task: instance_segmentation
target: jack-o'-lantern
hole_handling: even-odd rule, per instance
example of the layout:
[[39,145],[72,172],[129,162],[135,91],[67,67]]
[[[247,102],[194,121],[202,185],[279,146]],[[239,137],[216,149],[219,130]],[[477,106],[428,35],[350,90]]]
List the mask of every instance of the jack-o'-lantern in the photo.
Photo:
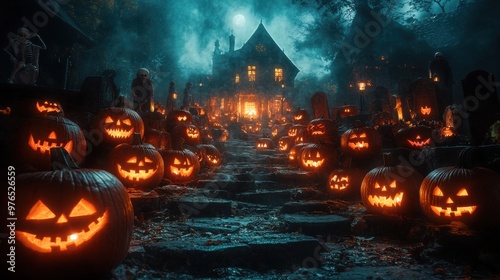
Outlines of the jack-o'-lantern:
[[174,138],[180,138],[184,139],[185,143],[186,144],[196,146],[194,145],[200,144],[201,140],[201,136],[199,128],[196,125],[192,124],[179,124],[174,127],[172,132],[171,133]]
[[416,126],[404,127],[397,132],[395,136],[396,140],[396,144],[400,147],[411,149],[420,150],[424,147],[432,145],[432,128],[422,125],[418,125]]
[[305,171],[318,172],[323,172],[326,170],[328,170],[337,164],[337,152],[334,146],[330,144],[322,143],[311,143],[301,148],[300,159],[300,168]]
[[205,127],[201,129],[200,130],[201,138],[201,142],[205,144],[208,144],[212,142],[213,140],[212,130],[210,128],[206,127]]
[[278,143],[277,148],[279,152],[287,152],[292,148],[295,143],[295,139],[293,137],[287,136],[282,136],[278,141]]
[[194,180],[197,176],[200,169],[200,163],[196,154],[188,149],[183,149],[182,144],[178,144],[174,149],[159,151],[164,161],[164,178],[169,180],[174,183],[185,183]]
[[54,115],[46,115],[30,118],[24,122],[19,132],[17,145],[18,153],[16,159],[19,164],[27,168],[32,168],[40,170],[50,170],[50,148],[63,147],[74,159],[79,164],[83,162],[87,153],[86,149],[87,145],[83,132],[77,124],[70,120],[62,116]]
[[323,118],[317,118],[310,121],[307,127],[308,138],[312,141],[317,142],[330,143],[335,144],[333,143],[338,143],[338,136],[336,131],[336,127],[332,120]]
[[278,125],[274,125],[271,129],[271,138],[277,141],[277,140],[283,136],[287,136],[288,135],[288,131],[292,124],[276,124]]
[[289,163],[292,165],[299,165],[300,161],[300,157],[302,148],[311,143],[296,143],[290,150],[288,154],[289,159]]
[[172,110],[167,114],[166,127],[167,132],[171,132],[174,127],[180,124],[191,124],[193,121],[193,116],[189,111],[183,110]]
[[274,148],[274,144],[271,138],[264,137],[262,138],[258,138],[255,143],[255,147],[257,151],[257,152],[271,150],[275,149]]
[[500,227],[500,217],[495,214],[499,212],[500,182],[500,173],[483,167],[476,167],[477,163],[473,162],[476,158],[477,148],[473,147],[467,147],[461,151],[457,165],[438,168],[430,172],[424,179],[420,187],[420,205],[425,215],[432,221],[438,223],[446,223],[457,221],[480,227]]
[[397,164],[390,154],[383,154],[384,165],[370,170],[364,177],[362,182],[360,191],[362,200],[365,207],[369,212],[390,216],[395,215],[415,214],[419,209],[418,197],[420,185],[424,177],[411,166],[407,165]]
[[355,168],[351,167],[351,159],[349,156],[344,162],[342,168],[338,168],[331,171],[328,178],[327,183],[327,192],[335,197],[346,197],[360,194],[360,189],[361,183],[366,173],[365,171],[359,168]]
[[145,143],[142,143],[139,133],[134,133],[132,143],[126,143],[120,144],[112,149],[108,156],[108,170],[113,174],[128,188],[133,188],[143,190],[150,190],[156,187],[162,180],[164,171],[164,162],[158,150],[153,145]]
[[428,106],[422,106],[421,108],[420,106],[420,111],[421,115],[426,116],[427,116],[431,114],[432,108]]
[[339,114],[341,118],[350,117],[356,116],[359,115],[359,110],[357,106],[353,105],[345,105],[340,108]]
[[141,117],[138,113],[131,109],[122,107],[110,107],[100,111],[96,116],[95,120],[96,122],[94,126],[102,133],[103,144],[108,145],[113,147],[122,143],[131,143],[134,132],[140,133],[141,137],[144,135],[144,129],[145,127]]
[[16,177],[16,273],[28,279],[50,279],[54,278],[69,279],[76,277],[90,279],[105,275],[120,264],[127,255],[132,233],[134,214],[130,199],[123,185],[115,176],[104,170],[78,168],[66,150],[62,148],[51,148],[51,152],[53,170],[22,174]]
[[298,124],[290,126],[288,130],[287,135],[291,137],[295,137],[301,135],[303,135],[307,133],[307,126],[305,125],[301,125]]
[[377,130],[371,127],[365,126],[361,121],[357,120],[354,127],[344,132],[341,138],[341,148],[344,154],[355,158],[358,157],[364,157],[371,156],[375,155],[379,153],[382,147],[382,140],[380,135]]
[[220,152],[214,145],[210,144],[199,144],[201,145],[197,145],[197,147],[203,149],[204,160],[203,161],[204,165],[210,167],[217,167],[221,165],[222,161],[222,156]]
[[51,114],[64,115],[64,112],[62,107],[59,102],[44,100],[45,101],[37,100],[39,101],[35,101],[35,103],[34,107],[36,108],[36,112],[40,114]]
[[145,132],[143,139],[144,142],[152,145],[158,150],[172,149],[172,141],[171,134],[165,131],[163,131],[155,129],[147,129]]
[[310,120],[309,113],[306,109],[300,109],[293,115],[292,119],[292,123],[297,124],[306,125],[308,124]]

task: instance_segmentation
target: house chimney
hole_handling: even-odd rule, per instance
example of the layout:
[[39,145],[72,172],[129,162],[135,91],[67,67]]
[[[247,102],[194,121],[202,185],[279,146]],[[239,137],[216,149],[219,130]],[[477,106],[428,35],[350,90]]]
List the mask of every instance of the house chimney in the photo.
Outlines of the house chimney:
[[235,37],[232,33],[229,37],[229,51],[232,52],[234,51],[235,47]]

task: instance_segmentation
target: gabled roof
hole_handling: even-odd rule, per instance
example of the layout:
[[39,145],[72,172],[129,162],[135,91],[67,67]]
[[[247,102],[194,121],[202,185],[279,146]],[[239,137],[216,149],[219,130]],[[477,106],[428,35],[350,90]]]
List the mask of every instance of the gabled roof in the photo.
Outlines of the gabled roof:
[[278,45],[271,36],[264,26],[262,22],[261,22],[254,33],[252,35],[247,41],[240,49],[236,50],[234,55],[240,55],[247,54],[253,52],[256,45],[261,44],[265,45],[266,49],[275,55],[279,59],[281,63],[290,65],[290,67],[298,73],[300,71],[294,64],[285,54],[284,52]]

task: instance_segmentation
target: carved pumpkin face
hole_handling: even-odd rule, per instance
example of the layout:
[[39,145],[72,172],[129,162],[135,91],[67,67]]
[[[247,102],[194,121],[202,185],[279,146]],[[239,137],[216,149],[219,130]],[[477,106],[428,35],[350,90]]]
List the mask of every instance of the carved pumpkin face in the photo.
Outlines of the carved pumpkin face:
[[296,137],[296,136],[304,134],[305,130],[306,130],[306,126],[302,125],[292,125],[288,130],[288,131],[287,135],[291,137]]
[[272,139],[268,138],[260,138],[256,140],[255,147],[257,151],[271,150],[275,147],[274,146]]
[[192,124],[179,124],[174,127],[172,134],[175,138],[180,138],[184,139],[186,144],[192,145],[196,145],[200,143],[201,141],[201,136],[199,128],[196,125]]
[[307,126],[307,130],[308,136],[314,140],[329,143],[333,143],[338,142],[336,129],[332,120],[322,118],[318,118],[310,121]]
[[134,132],[140,133],[141,137],[144,135],[144,122],[137,112],[127,108],[115,107],[111,107],[101,110],[96,117],[96,126],[103,135],[103,143],[112,145],[113,146],[123,143],[130,143],[132,140],[132,136]]
[[196,178],[198,174],[200,168],[200,164],[197,155],[191,151],[187,149],[182,149],[180,150],[166,150],[161,152],[164,162],[164,178],[165,178],[175,183],[177,182],[181,183],[190,181]]
[[355,116],[359,114],[359,110],[357,106],[353,105],[345,105],[340,108],[340,112],[339,113],[341,118],[350,117]]
[[366,172],[360,169],[347,167],[340,169],[334,169],[329,175],[327,182],[327,191],[332,194],[339,197],[344,197],[355,194],[359,195],[359,189],[361,185],[361,182]]
[[371,212],[386,215],[392,215],[411,214],[419,209],[418,200],[418,193],[420,184],[424,178],[419,173],[410,166],[401,165],[397,165],[391,155],[384,153],[384,165],[373,169],[367,173],[363,179],[361,186],[361,198],[366,209]]
[[36,109],[38,113],[43,114],[48,114],[53,113],[58,114],[62,114],[64,113],[62,107],[58,102],[46,101],[36,101],[35,104]]
[[458,163],[456,166],[443,167],[435,169],[428,174],[423,181],[420,188],[420,205],[425,215],[432,221],[438,223],[447,223],[455,221],[463,222],[473,226],[486,227],[500,227],[500,218],[494,214],[498,206],[498,202],[496,198],[500,195],[500,174],[492,170],[481,167],[474,167],[472,160],[475,159],[475,154],[476,148],[469,147],[462,150],[459,156]]
[[[124,187],[116,177],[104,170],[90,169],[71,169],[71,164],[67,169],[21,174],[16,179],[17,190],[16,203],[16,213],[18,218],[16,224],[16,244],[17,268],[28,274],[37,274],[35,278],[40,277],[39,273],[53,273],[57,270],[57,276],[66,275],[70,278],[77,272],[79,276],[89,274],[88,268],[80,268],[77,263],[95,263],[91,269],[100,273],[107,272],[120,264],[127,254],[131,238],[133,221],[133,208]],[[57,159],[55,167],[65,165],[66,161]],[[67,153],[65,157],[71,159]]]
[[216,167],[221,165],[222,161],[222,156],[220,152],[214,145],[210,144],[202,144],[197,146],[198,147],[203,149],[204,161],[203,159],[204,164],[208,166],[209,167]]
[[169,133],[175,126],[176,126],[180,124],[190,124],[193,122],[193,118],[192,114],[188,111],[182,110],[173,110],[168,113],[166,123],[167,121],[166,128]]
[[308,111],[304,109],[299,109],[294,115],[292,118],[292,122],[296,124],[298,124],[307,125],[307,124],[310,120]]
[[294,142],[294,138],[288,136],[284,136],[280,138],[278,142],[278,151],[283,152],[288,152],[295,143]]
[[382,142],[381,137],[378,131],[371,127],[363,126],[363,124],[359,122],[356,122],[356,126],[348,130],[342,135],[341,140],[341,147],[343,152],[347,155],[355,157],[359,157],[370,156],[378,153],[382,147]]
[[133,187],[139,189],[152,189],[158,185],[163,177],[164,167],[164,162],[159,152],[151,144],[141,143],[140,134],[136,133],[131,144],[125,143],[118,145],[112,149],[108,156],[108,162],[109,171],[115,175],[127,187]]
[[337,156],[336,150],[331,145],[325,144],[309,144],[302,148],[300,158],[300,169],[307,171],[323,171],[331,167],[332,163],[336,162]]
[[304,146],[309,145],[306,143],[297,143],[290,149],[289,154],[289,160],[290,164],[294,165],[299,163],[299,159],[301,154],[301,150]]
[[86,141],[82,131],[77,124],[66,118],[61,116],[55,116],[47,115],[32,118],[25,122],[20,131],[18,147],[19,147],[19,161],[24,165],[31,166],[37,169],[44,170],[50,170],[50,148],[62,147],[74,157],[75,161],[79,164],[85,159],[86,153]]
[[431,113],[431,107],[427,106],[422,106],[421,108],[420,106],[420,111],[422,115],[430,115]]
[[432,129],[426,126],[413,126],[409,127],[403,128],[398,131],[395,136],[397,145],[404,148],[421,150],[425,146],[431,145]]

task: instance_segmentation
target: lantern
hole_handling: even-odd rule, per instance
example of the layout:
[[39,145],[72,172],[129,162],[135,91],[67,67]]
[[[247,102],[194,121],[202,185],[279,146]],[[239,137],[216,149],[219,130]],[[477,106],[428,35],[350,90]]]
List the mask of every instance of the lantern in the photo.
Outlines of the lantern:
[[378,154],[382,147],[382,140],[380,135],[374,128],[370,127],[364,125],[361,121],[357,120],[354,127],[344,132],[341,138],[341,148],[344,154],[355,158],[372,156]]
[[123,183],[125,187],[143,190],[150,190],[156,187],[162,180],[164,171],[164,162],[160,154],[156,148],[150,144],[142,143],[139,133],[134,133],[132,143],[128,144],[128,143],[119,144],[111,150],[108,156],[108,170],[118,178]]
[[478,149],[474,147],[468,147],[460,152],[457,165],[439,168],[432,171],[425,177],[420,187],[420,205],[425,215],[432,221],[438,223],[449,223],[454,221],[458,221],[475,226],[484,227],[493,227],[498,228],[500,225],[500,217],[495,213],[499,213],[500,181],[500,174],[492,170],[482,167],[475,167],[474,158]]
[[415,214],[419,209],[418,197],[420,185],[424,177],[410,166],[397,165],[390,154],[383,154],[384,165],[370,170],[364,177],[362,182],[360,191],[363,204],[369,212],[390,216],[411,214]]
[[359,195],[360,191],[361,183],[366,173],[363,169],[355,168],[351,167],[351,162],[352,160],[349,156],[345,161],[342,168],[338,168],[331,171],[328,177],[327,184],[327,192],[331,194],[335,197],[347,197],[355,195]]
[[134,132],[140,133],[141,137],[144,135],[144,124],[139,114],[132,109],[120,107],[110,107],[100,111],[96,116],[95,120],[94,127],[99,130],[102,134],[103,143],[112,147],[122,143],[131,143],[133,135]]
[[410,149],[419,150],[426,146],[430,146],[432,143],[431,139],[432,137],[432,130],[430,127],[422,125],[418,125],[416,126],[412,126],[403,128],[398,131],[395,136],[397,146]]
[[174,109],[167,114],[166,126],[166,130],[167,132],[171,132],[174,127],[179,124],[190,124],[193,122],[193,118],[192,114],[188,111],[184,110],[176,110]]
[[332,120],[323,118],[318,118],[310,121],[307,127],[308,138],[312,141],[318,142],[329,143],[333,144],[339,142],[339,138],[337,133],[336,128]]
[[341,118],[351,117],[359,115],[359,110],[357,106],[353,105],[345,105],[340,108],[340,112],[339,113]]
[[54,278],[69,279],[80,277],[87,279],[99,278],[106,275],[123,261],[127,254],[132,234],[134,215],[130,199],[123,185],[115,176],[104,170],[86,169],[79,169],[64,148],[52,148],[50,152],[54,170],[22,174],[16,177],[16,273],[28,279],[50,279]]
[[55,114],[64,116],[64,112],[62,107],[60,103],[55,101],[43,100],[36,100],[35,103],[34,107],[36,108],[36,112],[39,114]]
[[279,152],[287,152],[292,148],[295,143],[295,139],[293,137],[287,136],[282,136],[278,141],[278,143],[277,148]]
[[271,138],[264,137],[256,140],[255,147],[257,151],[257,152],[269,150],[273,150],[274,148],[274,144]]
[[289,163],[292,165],[298,165],[300,161],[300,156],[302,148],[311,143],[296,143],[290,150],[288,154],[289,156]]
[[200,164],[197,155],[193,152],[187,149],[182,149],[182,143],[180,143],[173,149],[159,151],[164,161],[164,178],[169,180],[174,183],[186,183],[194,180],[197,176],[200,169]]
[[50,148],[63,147],[73,157],[77,164],[81,164],[84,160],[87,154],[86,147],[86,141],[83,133],[79,126],[71,120],[59,115],[48,115],[44,116],[33,117],[24,122],[19,132],[17,147],[18,153],[16,159],[23,167],[34,168],[40,170],[50,170]]
[[328,170],[337,164],[337,157],[338,157],[336,149],[333,145],[329,144],[321,143],[313,143],[305,146],[301,149],[300,158],[299,164],[301,169],[305,171],[318,172],[323,172],[326,170]]
[[201,134],[199,129],[197,125],[191,124],[178,124],[173,128],[172,132],[171,132],[174,138],[180,138],[184,139],[185,143],[186,144],[195,146],[196,145],[201,143]]
[[293,116],[292,119],[292,123],[297,124],[303,125],[307,125],[310,120],[309,114],[307,110],[303,109],[299,109]]
[[222,162],[222,156],[220,152],[214,145],[210,144],[199,144],[201,145],[197,145],[197,147],[203,149],[203,155],[204,157],[203,162],[206,166],[211,167],[211,168],[220,166]]

